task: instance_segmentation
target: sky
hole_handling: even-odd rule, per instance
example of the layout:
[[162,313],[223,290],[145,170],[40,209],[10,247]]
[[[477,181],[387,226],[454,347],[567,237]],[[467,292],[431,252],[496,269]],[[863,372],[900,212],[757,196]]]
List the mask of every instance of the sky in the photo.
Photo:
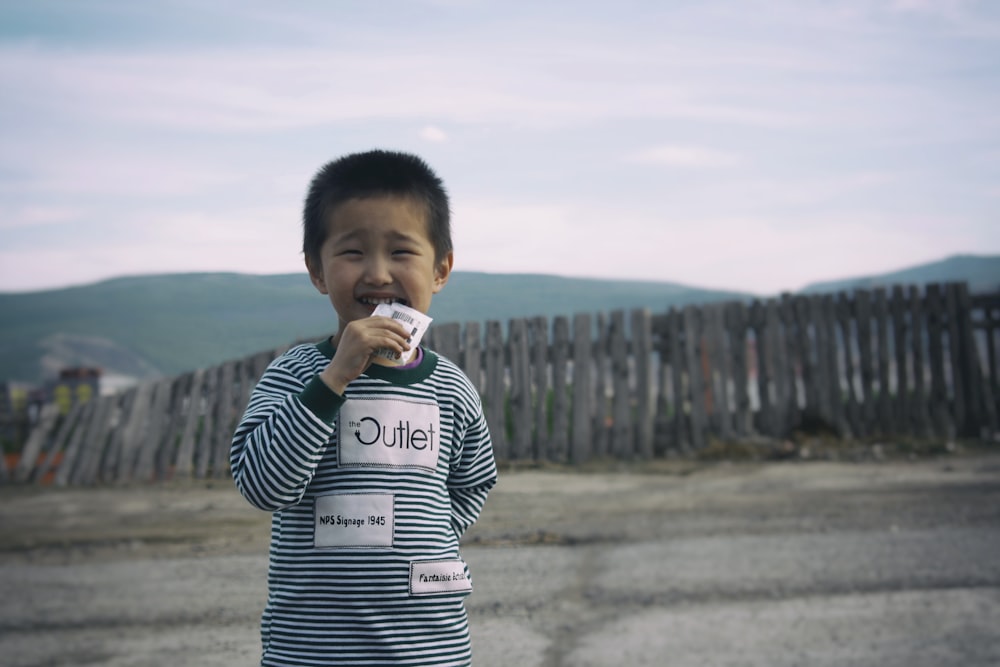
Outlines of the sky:
[[127,275],[211,271],[271,274],[302,271],[300,208],[310,178],[323,164],[344,154],[378,147],[420,154],[447,183],[453,214],[456,270],[644,280],[771,294],[820,281],[887,272],[961,253],[1000,255],[1000,3],[993,0],[704,0],[487,2],[475,0],[294,1],[236,0],[0,0],[0,293],[52,289]]

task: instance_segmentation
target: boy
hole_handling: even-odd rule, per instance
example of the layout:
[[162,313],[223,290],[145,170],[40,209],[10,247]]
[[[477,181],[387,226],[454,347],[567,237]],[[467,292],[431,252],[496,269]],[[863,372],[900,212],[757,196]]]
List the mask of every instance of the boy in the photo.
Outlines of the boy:
[[326,165],[314,177],[303,208],[303,252],[311,281],[330,301],[338,317],[338,333],[320,343],[295,346],[270,364],[255,388],[234,437],[230,455],[235,485],[252,505],[273,513],[267,603],[262,619],[263,665],[470,665],[471,649],[464,599],[472,590],[468,569],[459,554],[459,536],[474,523],[497,476],[490,437],[476,390],[457,366],[428,350],[410,348],[409,331],[393,318],[371,315],[378,304],[396,303],[427,313],[433,295],[446,285],[453,263],[448,200],[441,181],[422,160],[409,154],[376,151],[349,155]]

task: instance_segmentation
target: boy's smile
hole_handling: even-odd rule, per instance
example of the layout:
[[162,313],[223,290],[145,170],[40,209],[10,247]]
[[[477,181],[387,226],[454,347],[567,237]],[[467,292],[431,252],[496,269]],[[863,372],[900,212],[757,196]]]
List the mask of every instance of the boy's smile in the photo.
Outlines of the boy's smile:
[[452,253],[438,261],[429,235],[427,217],[423,206],[408,198],[385,196],[350,200],[336,207],[327,219],[327,237],[319,252],[320,266],[316,266],[307,258],[306,262],[312,282],[320,292],[327,295],[338,315],[340,329],[352,321],[370,316],[377,304],[398,302],[425,313],[430,307],[431,299],[447,282],[452,266]]

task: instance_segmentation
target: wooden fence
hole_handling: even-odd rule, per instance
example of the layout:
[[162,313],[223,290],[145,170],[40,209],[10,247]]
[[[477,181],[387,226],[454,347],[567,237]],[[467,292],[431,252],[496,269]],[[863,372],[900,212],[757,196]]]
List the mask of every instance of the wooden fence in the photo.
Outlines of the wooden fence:
[[[505,327],[499,322],[435,325],[425,339],[428,346],[458,362],[480,390],[499,460],[543,460],[578,463],[595,458],[645,459],[704,448],[711,439],[733,441],[754,437],[784,437],[797,427],[821,425],[845,438],[916,438],[992,437],[997,429],[997,331],[1000,326],[1000,294],[971,297],[964,284],[929,285],[922,289],[905,287],[685,307],[654,315],[647,310],[512,320]],[[228,455],[231,435],[257,379],[281,348],[88,401],[61,417],[46,407],[16,466],[2,476],[13,481],[49,481],[62,485],[229,476]]]

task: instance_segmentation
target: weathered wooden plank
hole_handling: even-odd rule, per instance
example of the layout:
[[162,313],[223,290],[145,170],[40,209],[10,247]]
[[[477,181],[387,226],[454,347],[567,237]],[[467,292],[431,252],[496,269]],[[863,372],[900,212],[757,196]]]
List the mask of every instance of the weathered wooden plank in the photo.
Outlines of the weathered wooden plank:
[[629,359],[625,325],[625,312],[619,309],[612,312],[610,316],[608,334],[610,379],[612,392],[611,419],[611,442],[609,452],[619,459],[626,460],[631,459],[635,456],[629,384]]
[[755,399],[756,407],[753,422],[753,428],[756,433],[769,434],[771,426],[769,422],[771,414],[770,399],[766,372],[766,348],[764,335],[765,321],[763,302],[756,299],[751,302],[748,312],[748,320],[749,328],[752,333],[753,355],[752,365],[756,375],[751,377],[752,394]]
[[84,445],[85,433],[95,413],[96,401],[92,400],[82,404],[75,404],[73,408],[79,408],[79,414],[73,425],[65,450],[63,459],[55,471],[54,482],[57,486],[65,486],[71,483],[72,475]]
[[[50,439],[43,458],[39,465],[30,472],[30,480],[36,482],[42,482],[50,472],[56,477],[59,467],[63,463],[68,452],[69,442],[76,431],[76,427],[84,410],[83,404],[74,403],[68,412],[62,419],[54,436]],[[63,460],[59,461],[62,454]]]
[[[955,340],[953,347],[957,351],[954,375],[958,380],[961,395],[963,399],[964,414],[961,422],[961,434],[967,437],[979,437],[982,429],[985,425],[982,407],[982,381],[972,323],[972,306],[967,283],[953,283],[948,286],[949,293],[950,311],[954,313],[949,319]],[[960,393],[957,389],[956,396]]]
[[49,403],[41,407],[38,421],[29,435],[27,440],[22,448],[20,459],[10,472],[10,478],[15,482],[23,482],[28,480],[39,462],[46,441],[51,437],[59,416],[59,407],[54,403]]
[[892,412],[892,379],[890,373],[890,364],[892,356],[890,347],[892,338],[889,329],[888,305],[885,288],[880,287],[873,290],[874,302],[874,313],[876,322],[877,342],[878,388],[877,400],[878,430],[883,436],[892,435],[895,431]]
[[684,332],[684,351],[685,363],[689,381],[691,400],[689,419],[691,444],[694,449],[699,450],[706,446],[705,433],[705,424],[704,399],[705,393],[701,359],[701,319],[699,310],[693,306],[686,306],[682,312]]
[[228,456],[232,435],[235,429],[237,416],[235,412],[234,399],[234,383],[238,370],[237,366],[238,361],[225,363],[220,370],[220,381],[217,391],[216,431],[212,444],[212,453],[210,465],[211,476],[218,479],[228,476],[229,472]]
[[191,479],[194,469],[194,452],[203,408],[203,387],[206,373],[206,369],[197,369],[188,377],[183,389],[179,402],[184,415],[182,420],[181,437],[174,461],[174,477],[181,479]]
[[726,344],[725,330],[722,324],[722,304],[711,304],[702,308],[702,317],[705,323],[704,333],[705,349],[703,356],[706,362],[702,368],[705,372],[706,402],[706,412],[709,417],[708,422],[713,433],[725,440],[732,439],[732,421],[729,411],[729,351]]
[[631,317],[632,346],[635,369],[636,404],[635,413],[635,452],[641,460],[648,460],[654,457],[654,441],[654,410],[652,365],[653,361],[652,322],[651,313],[646,309],[632,310]]
[[666,331],[668,355],[672,393],[672,443],[667,445],[681,452],[685,452],[691,449],[691,443],[688,426],[688,395],[685,385],[685,372],[683,318],[681,312],[672,307],[668,312],[666,320]]
[[910,350],[913,370],[912,374],[913,388],[908,410],[915,435],[923,438],[931,436],[931,421],[929,417],[928,394],[928,370],[929,364],[926,345],[928,337],[920,289],[914,286],[909,289],[908,304],[910,327]]
[[115,459],[115,464],[112,476],[119,481],[130,481],[135,460],[149,417],[153,392],[154,382],[143,382],[133,389],[133,399],[129,404],[130,409],[126,413],[127,417],[124,423],[118,430],[120,434],[120,448]]
[[569,450],[570,412],[569,388],[567,384],[569,379],[569,364],[571,347],[569,319],[564,316],[556,316],[553,323],[552,362],[552,431],[549,449],[550,459],[555,462],[568,462]]
[[764,332],[769,370],[769,383],[771,398],[773,430],[773,435],[782,435],[789,431],[798,419],[798,400],[794,357],[789,353],[798,349],[798,343],[796,339],[797,323],[792,317],[792,313],[786,311],[780,300],[770,299],[763,303],[765,321]]
[[[783,416],[782,428],[775,431],[773,435],[780,435],[788,428],[798,424],[804,414],[814,417],[819,413],[819,398],[817,384],[816,354],[814,337],[815,333],[810,316],[810,296],[795,296],[790,301],[791,311],[788,315],[793,315],[794,319],[786,319],[786,340],[791,340],[797,355],[792,365],[797,367],[797,377],[793,392],[795,396],[794,405],[798,409],[800,393],[802,400],[801,410]],[[788,405],[779,393],[777,403],[783,411]],[[771,346],[781,344],[772,339]],[[775,373],[776,378],[781,377],[776,368]]]
[[803,411],[806,407],[806,394],[805,379],[802,374],[810,349],[808,331],[808,326],[800,324],[798,312],[802,307],[804,297],[783,293],[779,300],[777,315],[780,329],[770,341],[770,345],[776,346],[771,355],[775,380],[774,393],[775,403],[773,407],[777,415],[774,433],[783,433],[800,423]]
[[461,366],[478,392],[482,395],[484,388],[484,382],[482,370],[482,364],[483,348],[481,340],[481,328],[479,322],[468,322],[464,330],[464,344],[461,359]]
[[509,336],[508,345],[510,353],[510,405],[512,426],[511,451],[512,459],[528,460],[535,458],[532,447],[531,396],[530,354],[526,319],[514,319],[509,322]]
[[749,435],[752,429],[752,411],[750,403],[748,387],[749,378],[747,353],[748,349],[747,330],[747,314],[745,305],[741,302],[732,302],[725,309],[725,324],[729,337],[734,401],[733,410],[733,424],[736,437],[743,438]]
[[891,326],[894,336],[896,390],[893,399],[892,408],[896,432],[900,434],[913,434],[913,423],[909,410],[912,385],[909,362],[911,343],[910,327],[906,316],[908,311],[904,290],[901,285],[894,285],[891,289],[889,308]]
[[[163,435],[154,460],[154,473],[157,479],[173,479],[175,468],[174,468],[186,417],[186,410],[185,399],[188,388],[186,383],[179,378],[174,378],[171,383],[170,392],[170,397],[165,410],[162,429]],[[235,400],[236,387],[234,385],[230,399]],[[228,442],[231,437],[231,432],[225,435]],[[235,361],[231,362],[238,365],[240,361]]]
[[107,395],[89,399],[97,404],[92,418],[85,434],[81,456],[70,480],[73,485],[91,485],[97,482],[102,461],[111,427],[111,421],[119,396]]
[[106,446],[102,455],[97,473],[96,478],[103,481],[115,481],[122,445],[123,427],[131,411],[136,392],[135,387],[118,395],[116,404],[110,417],[109,432]]
[[861,435],[867,435],[876,432],[878,428],[876,402],[874,390],[875,376],[873,363],[871,293],[866,290],[858,290],[855,295],[855,309],[860,366],[862,421]]
[[532,430],[533,440],[532,447],[538,460],[551,458],[551,454],[548,450],[550,441],[548,410],[549,378],[549,358],[548,321],[546,317],[540,316],[531,319],[527,324],[530,359],[530,374],[533,387],[533,412],[532,419],[534,428]]
[[611,430],[609,422],[611,416],[608,406],[608,398],[611,390],[609,377],[610,373],[608,359],[609,341],[607,316],[603,313],[597,313],[596,319],[597,338],[592,348],[594,375],[594,392],[592,396],[591,408],[592,430],[593,434],[592,455],[597,458],[603,458],[609,456],[611,441]]
[[963,366],[960,347],[961,335],[959,328],[959,315],[957,311],[958,307],[954,283],[942,284],[945,311],[944,322],[944,331],[947,344],[945,348],[946,364],[950,372],[950,378],[952,418],[952,424],[955,431],[954,435],[966,435],[966,421],[967,411],[965,391],[965,386],[961,373]]
[[203,479],[207,477],[211,463],[213,444],[216,433],[215,429],[217,394],[221,372],[221,367],[213,367],[206,373],[204,389],[205,408],[203,413],[199,437],[196,442],[194,461],[194,474],[196,479]]
[[1000,331],[1000,308],[986,302],[982,307],[983,311],[983,327],[985,338],[987,365],[987,374],[991,392],[994,397],[1000,397],[1000,382],[998,360],[997,348],[999,343],[998,338]]
[[926,287],[925,298],[925,310],[927,318],[930,377],[929,403],[933,428],[935,435],[948,438],[953,438],[953,426],[950,413],[945,372],[945,362],[944,333],[946,325],[946,316],[941,287],[939,284],[931,284]]
[[460,323],[445,323],[447,324],[434,325],[432,329],[434,349],[436,352],[457,364],[460,359],[461,345],[460,341],[461,327]]
[[593,453],[593,434],[591,418],[594,386],[592,380],[592,332],[590,315],[586,313],[579,313],[574,316],[573,325],[573,341],[572,345],[573,363],[572,373],[573,381],[572,403],[573,409],[572,437],[570,447],[570,462],[576,464],[587,461]]
[[153,391],[153,396],[145,438],[141,444],[132,474],[132,478],[141,481],[148,481],[155,478],[155,465],[161,444],[166,437],[165,428],[173,387],[173,379],[165,379],[156,382]]
[[972,307],[979,315],[978,321],[973,323],[978,335],[978,342],[982,344],[981,358],[983,365],[980,374],[982,381],[981,388],[982,396],[981,403],[986,427],[981,437],[985,440],[995,438],[1000,428],[1000,405],[997,401],[1000,396],[1000,387],[997,376],[997,334],[1000,327],[1000,292],[993,295],[979,295],[971,297]]
[[758,387],[760,407],[759,412],[758,427],[765,435],[779,436],[786,427],[784,406],[780,402],[776,387],[776,375],[778,371],[777,354],[777,346],[779,321],[778,312],[772,301],[760,302],[755,314],[758,319]]
[[809,316],[812,322],[814,349],[813,369],[814,375],[813,379],[816,396],[817,415],[828,424],[833,424],[833,415],[832,400],[830,389],[832,382],[831,374],[826,353],[830,341],[824,315],[821,295],[811,295],[808,300]]
[[845,425],[848,429],[845,433],[857,438],[862,434],[860,396],[859,392],[858,361],[855,351],[857,342],[853,325],[853,303],[848,294],[842,293],[836,298],[835,315],[843,347],[845,391]]
[[824,357],[824,370],[827,379],[825,383],[830,421],[836,432],[841,435],[847,431],[841,365],[841,357],[840,352],[843,346],[838,339],[838,331],[836,323],[835,301],[832,295],[827,294],[820,297],[820,310],[824,344],[821,349]]
[[500,322],[490,320],[486,325],[486,341],[485,345],[486,387],[484,398],[486,417],[491,433],[495,457],[502,461],[511,458],[506,423],[506,386],[505,379],[506,369],[502,328]]

